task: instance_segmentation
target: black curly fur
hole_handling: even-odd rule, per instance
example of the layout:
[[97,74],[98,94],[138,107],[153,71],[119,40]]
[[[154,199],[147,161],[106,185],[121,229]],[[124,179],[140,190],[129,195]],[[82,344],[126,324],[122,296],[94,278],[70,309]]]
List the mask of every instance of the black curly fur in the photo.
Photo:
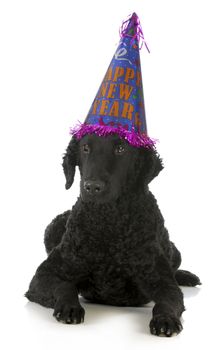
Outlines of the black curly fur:
[[[199,278],[187,271],[177,270],[181,262],[181,255],[175,246],[169,239],[168,232],[164,225],[164,220],[153,195],[148,188],[148,184],[163,168],[162,162],[155,149],[135,149],[128,146],[128,152],[131,152],[130,165],[122,171],[123,163],[119,170],[117,164],[121,160],[116,160],[117,173],[114,172],[115,160],[108,161],[108,168],[112,169],[111,173],[122,178],[114,185],[110,184],[109,192],[101,202],[94,200],[89,201],[84,198],[83,181],[91,164],[82,154],[82,145],[88,141],[102,143],[96,148],[101,150],[103,138],[94,135],[87,136],[81,141],[72,138],[63,159],[63,163],[67,190],[72,185],[76,166],[78,164],[81,175],[81,194],[73,208],[57,216],[46,228],[44,240],[48,258],[38,268],[30,284],[26,297],[30,300],[54,309],[54,316],[60,321],[67,323],[79,323],[84,321],[84,310],[79,302],[78,294],[93,302],[122,306],[141,306],[152,300],[156,303],[153,309],[153,318],[150,323],[151,334],[170,336],[181,331],[182,327],[180,317],[184,310],[183,295],[177,284],[194,286],[200,283]],[[103,175],[103,162],[101,157],[100,171]],[[115,138],[109,137],[110,143]],[[104,160],[108,157],[105,153]]]

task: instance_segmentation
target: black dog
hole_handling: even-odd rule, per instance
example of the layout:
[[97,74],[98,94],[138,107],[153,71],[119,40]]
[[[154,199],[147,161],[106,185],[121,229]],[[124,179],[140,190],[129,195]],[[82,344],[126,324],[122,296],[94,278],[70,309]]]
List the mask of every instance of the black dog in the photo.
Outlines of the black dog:
[[169,238],[167,230],[164,226],[164,221],[154,197],[147,187],[150,182],[163,168],[162,161],[154,148],[138,148],[130,146],[128,142],[121,139],[116,135],[101,137],[94,134],[85,136],[79,141],[72,137],[63,160],[63,166],[66,179],[66,189],[70,188],[73,182],[76,164],[81,173],[80,196],[72,209],[58,216],[50,223],[45,232],[45,244],[48,257],[38,268],[25,295],[29,300],[54,309],[54,315],[58,321],[76,324],[84,321],[84,310],[80,304],[78,294],[93,302],[121,306],[140,306],[147,303],[151,300],[155,302],[150,328],[152,334],[170,336],[181,331],[182,327],[180,317],[184,310],[183,295],[178,285],[193,286],[200,284],[199,278],[188,271],[178,270],[181,262],[181,255]]

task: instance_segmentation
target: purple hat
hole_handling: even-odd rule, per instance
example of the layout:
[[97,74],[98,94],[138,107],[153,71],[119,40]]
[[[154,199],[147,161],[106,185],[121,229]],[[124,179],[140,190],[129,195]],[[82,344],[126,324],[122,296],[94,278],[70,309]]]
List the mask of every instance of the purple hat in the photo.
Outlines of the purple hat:
[[97,93],[84,123],[80,123],[75,127],[70,129],[70,133],[78,139],[82,138],[84,135],[93,133],[102,136],[113,134],[118,134],[120,138],[126,139],[132,145],[136,147],[153,147],[157,140],[150,139],[147,133],[147,129],[144,100],[140,59],[140,41],[144,42],[145,46],[149,50],[145,42],[139,19],[134,12],[127,21],[123,22],[120,32],[121,39],[119,44]]

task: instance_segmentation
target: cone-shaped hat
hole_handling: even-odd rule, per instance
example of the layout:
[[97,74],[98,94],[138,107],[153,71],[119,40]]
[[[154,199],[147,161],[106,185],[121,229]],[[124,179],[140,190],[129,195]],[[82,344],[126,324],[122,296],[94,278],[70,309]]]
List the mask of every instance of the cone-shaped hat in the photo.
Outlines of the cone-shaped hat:
[[154,146],[155,141],[149,138],[147,134],[147,128],[143,90],[142,78],[140,60],[140,40],[143,40],[147,48],[143,35],[138,16],[134,12],[127,21],[123,22],[120,33],[121,39],[119,44],[97,93],[84,123],[77,126],[71,129],[70,133],[79,139],[83,136],[90,133],[94,133],[100,136],[104,136],[112,134],[117,134],[122,138],[126,139],[130,144],[136,147],[149,147]]

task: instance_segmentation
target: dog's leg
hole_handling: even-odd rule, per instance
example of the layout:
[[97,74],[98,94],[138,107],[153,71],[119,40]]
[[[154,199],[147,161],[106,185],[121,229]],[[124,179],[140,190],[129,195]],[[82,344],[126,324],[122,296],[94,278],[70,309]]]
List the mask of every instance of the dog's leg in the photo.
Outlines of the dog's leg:
[[188,271],[184,270],[177,270],[181,263],[181,255],[177,248],[176,247],[173,242],[170,242],[171,251],[172,251],[170,262],[170,264],[175,274],[175,278],[178,284],[182,286],[193,286],[200,285],[201,283],[199,277],[192,273]]
[[45,231],[44,238],[44,242],[47,254],[49,254],[53,248],[54,248],[61,242],[62,238],[63,235],[66,230],[66,224],[68,219],[71,212],[71,210],[68,210],[63,213],[56,216],[46,228]]
[[184,310],[183,295],[175,280],[173,276],[172,270],[167,260],[162,256],[160,256],[157,261],[154,272],[152,278],[151,290],[151,294],[152,298],[155,303],[153,310],[153,317],[150,323],[150,330],[152,334],[159,335],[163,335],[169,337],[180,332],[183,328],[180,321],[180,316]]
[[[54,308],[54,312],[53,316],[55,316],[57,320],[66,323],[71,323],[75,324],[83,322],[85,313],[79,302],[78,293],[76,287],[76,283],[70,280],[66,281],[65,278],[66,272],[68,268],[64,263],[59,250],[55,247],[46,260],[40,265],[31,281],[29,288],[25,295],[30,301],[36,302],[44,306]],[[60,278],[63,274],[64,279]]]
[[192,273],[188,271],[184,270],[177,270],[175,274],[175,278],[178,284],[182,286],[192,286],[201,285],[201,283],[199,277]]
[[181,264],[181,254],[177,248],[176,247],[174,243],[170,241],[170,249],[171,253],[170,264],[174,272],[175,271],[179,268],[179,267]]

